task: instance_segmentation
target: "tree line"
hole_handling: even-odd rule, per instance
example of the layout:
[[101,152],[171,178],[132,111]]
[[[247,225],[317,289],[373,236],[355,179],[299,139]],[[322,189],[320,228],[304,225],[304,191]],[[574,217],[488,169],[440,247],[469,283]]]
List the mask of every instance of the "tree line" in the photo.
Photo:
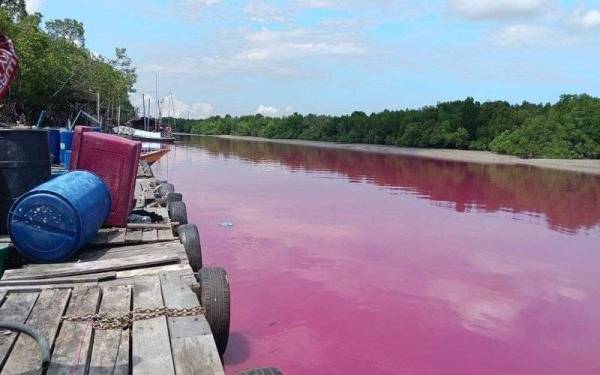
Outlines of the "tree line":
[[121,107],[123,118],[136,115],[129,99],[129,95],[137,78],[135,69],[124,48],[115,48],[115,57],[107,58],[96,54],[86,48],[84,27],[82,23],[72,19],[50,20],[43,25],[41,13],[27,14],[24,0],[0,0],[0,32],[12,40],[20,63],[19,75],[13,84],[8,96],[0,104],[0,121],[10,123],[20,120],[30,124],[35,123],[42,109],[47,112],[46,124],[57,124],[64,125],[82,109],[96,115],[96,93],[100,94],[100,113],[107,124],[116,117],[117,107]]
[[472,97],[461,101],[444,102],[418,109],[410,109],[367,114],[358,111],[348,115],[337,116],[293,114],[282,118],[273,118],[260,115],[234,117],[228,116],[217,116],[202,120],[176,120],[176,130],[180,132],[209,135],[229,135],[252,136],[271,138],[327,141],[345,143],[360,143],[415,147],[485,150],[527,158],[600,158],[600,99],[584,94],[561,96],[559,101],[553,104],[537,104],[526,102],[514,105],[504,101],[477,102]]

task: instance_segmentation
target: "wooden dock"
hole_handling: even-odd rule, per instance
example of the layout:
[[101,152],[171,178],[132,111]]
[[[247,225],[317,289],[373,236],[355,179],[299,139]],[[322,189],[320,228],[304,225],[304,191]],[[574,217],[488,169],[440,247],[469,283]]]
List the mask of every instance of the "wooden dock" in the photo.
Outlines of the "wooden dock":
[[[0,282],[0,320],[26,324],[42,334],[51,346],[51,361],[45,370],[41,366],[41,354],[34,340],[23,334],[0,332],[0,369],[2,374],[182,374],[224,374],[219,354],[206,317],[201,313],[180,316],[169,312],[192,308],[198,310],[200,305],[197,292],[200,287],[191,267],[184,247],[173,233],[176,224],[169,220],[167,210],[155,201],[154,190],[158,182],[140,171],[136,191],[136,207],[150,210],[166,218],[162,223],[147,225],[132,225],[127,228],[108,228],[100,230],[95,240],[67,262],[52,264],[30,264],[17,269],[6,270]],[[113,317],[126,315],[137,309],[154,309],[167,308],[162,315],[134,321],[127,329],[103,329],[86,320],[65,320],[64,316],[83,316],[91,314],[106,314]]]

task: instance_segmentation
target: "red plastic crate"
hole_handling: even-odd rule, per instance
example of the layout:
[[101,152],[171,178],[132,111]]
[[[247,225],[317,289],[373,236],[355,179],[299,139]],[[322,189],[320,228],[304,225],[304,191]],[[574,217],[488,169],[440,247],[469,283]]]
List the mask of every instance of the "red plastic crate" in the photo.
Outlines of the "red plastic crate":
[[79,143],[81,139],[81,134],[87,132],[93,131],[93,127],[87,126],[83,126],[79,125],[74,128],[74,133],[72,147],[72,152],[70,161],[69,166],[69,170],[73,170],[75,165],[77,165],[78,161],[78,153],[74,153],[75,149],[79,149]]
[[125,227],[127,223],[127,218],[133,207],[134,199],[135,185],[141,148],[141,143],[117,136],[88,131],[77,126],[74,138],[70,165],[72,169],[87,170],[99,176],[108,187],[111,197],[111,211],[105,225]]

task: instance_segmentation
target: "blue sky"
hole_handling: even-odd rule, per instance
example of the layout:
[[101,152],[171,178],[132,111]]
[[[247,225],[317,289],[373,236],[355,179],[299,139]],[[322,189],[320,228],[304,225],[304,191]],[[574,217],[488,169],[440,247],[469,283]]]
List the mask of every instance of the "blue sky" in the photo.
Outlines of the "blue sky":
[[138,105],[141,93],[154,95],[155,74],[159,76],[159,97],[172,96],[172,111],[181,116],[204,117],[215,114],[262,114],[278,116],[293,112],[339,114],[360,110],[367,112],[418,107],[471,96],[480,101],[493,100],[555,102],[562,93],[588,93],[600,97],[600,1],[518,0],[449,0],[445,1],[365,0],[93,0],[29,0],[28,9],[41,12],[46,20],[57,18],[76,18],[85,24],[87,48],[110,57],[116,47],[126,47],[138,70],[137,94],[131,100]]

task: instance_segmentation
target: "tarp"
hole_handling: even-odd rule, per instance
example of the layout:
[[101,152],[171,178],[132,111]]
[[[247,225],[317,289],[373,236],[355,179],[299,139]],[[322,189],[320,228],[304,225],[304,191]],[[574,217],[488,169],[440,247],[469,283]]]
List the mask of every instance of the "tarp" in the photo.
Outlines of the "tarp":
[[19,64],[12,42],[7,38],[0,34],[0,100],[5,96],[9,89],[18,72]]

